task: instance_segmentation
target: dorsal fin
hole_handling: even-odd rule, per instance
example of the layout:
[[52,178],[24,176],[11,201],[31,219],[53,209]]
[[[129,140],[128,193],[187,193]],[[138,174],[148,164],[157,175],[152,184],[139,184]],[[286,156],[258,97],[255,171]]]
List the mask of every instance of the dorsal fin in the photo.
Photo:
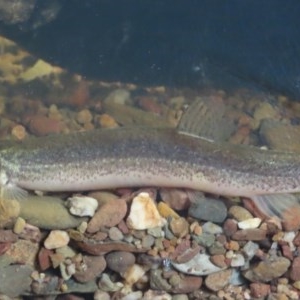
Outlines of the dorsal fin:
[[218,98],[214,97],[197,97],[184,113],[181,119],[177,128],[178,132],[180,133],[202,138],[213,141],[217,141],[219,142],[224,141],[228,139],[232,133],[234,129],[234,124],[229,118],[225,116],[225,106],[222,100]]

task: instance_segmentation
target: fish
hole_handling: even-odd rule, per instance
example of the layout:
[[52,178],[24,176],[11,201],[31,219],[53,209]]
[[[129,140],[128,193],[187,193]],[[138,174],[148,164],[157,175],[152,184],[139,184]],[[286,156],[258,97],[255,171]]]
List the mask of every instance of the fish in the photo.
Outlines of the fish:
[[[237,196],[249,198],[267,215],[281,215],[283,211],[292,206],[298,206],[298,198],[293,194],[300,192],[300,155],[296,153],[262,149],[253,146],[237,145],[222,141],[229,132],[215,139],[205,137],[205,131],[200,137],[199,126],[205,127],[205,115],[195,120],[194,116],[205,111],[202,99],[191,104],[183,116],[177,128],[122,127],[111,129],[97,129],[89,131],[28,138],[21,142],[0,144],[0,184],[2,196],[10,198],[25,196],[28,191],[58,192],[64,191],[75,192],[126,187],[172,187],[189,189],[224,196]],[[213,122],[217,119],[206,113],[207,118]],[[213,137],[213,131],[210,127],[209,135]]]

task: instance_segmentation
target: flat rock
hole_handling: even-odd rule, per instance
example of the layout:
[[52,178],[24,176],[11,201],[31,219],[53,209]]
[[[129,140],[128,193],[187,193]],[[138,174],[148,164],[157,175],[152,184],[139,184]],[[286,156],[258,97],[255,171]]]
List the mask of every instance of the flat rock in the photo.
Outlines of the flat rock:
[[223,270],[216,273],[208,275],[205,280],[205,283],[206,287],[213,291],[218,291],[222,289],[227,286],[230,282],[231,277],[232,273],[232,270]]
[[[227,215],[227,209],[223,201],[217,199],[205,197],[202,193],[196,192],[192,192],[194,193],[189,192],[188,195],[190,196],[191,204],[188,211],[189,216],[199,220],[204,220],[213,222],[220,223],[224,221]],[[193,196],[190,195],[192,194]]]
[[124,199],[112,199],[112,200],[106,203],[99,207],[95,214],[88,224],[87,230],[90,234],[96,232],[105,226],[110,227],[116,226],[125,216],[127,212],[127,205]]
[[24,293],[29,290],[32,280],[30,276],[33,271],[33,267],[26,265],[10,265],[0,269],[0,294],[6,295],[10,297],[16,297]]
[[253,228],[255,229],[247,229],[239,230],[232,235],[231,238],[234,240],[255,241],[260,241],[265,239],[267,234],[266,230],[261,229],[257,228]]
[[244,277],[245,277],[252,282],[268,282],[283,275],[288,269],[291,263],[290,262],[287,258],[281,257],[275,257],[268,259],[269,260],[259,262],[259,263],[243,273]]

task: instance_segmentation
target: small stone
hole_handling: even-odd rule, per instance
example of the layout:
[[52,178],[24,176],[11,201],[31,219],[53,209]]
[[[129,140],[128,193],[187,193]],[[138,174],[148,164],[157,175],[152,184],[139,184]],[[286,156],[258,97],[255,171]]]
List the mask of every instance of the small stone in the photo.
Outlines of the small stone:
[[226,249],[230,250],[237,251],[240,249],[239,243],[235,241],[230,240],[227,244],[226,242]]
[[283,229],[286,231],[295,231],[299,229],[300,227],[300,209],[299,205],[298,205],[287,208],[282,214],[282,221]]
[[69,208],[70,213],[76,216],[88,216],[92,217],[95,213],[98,207],[98,201],[95,199],[90,197],[82,196],[76,196],[74,197],[69,197],[67,201],[67,205]]
[[231,238],[234,240],[238,240],[253,241],[260,241],[265,239],[266,237],[266,230],[258,229],[259,228],[255,228],[253,229],[249,229],[239,230],[235,233],[233,234]]
[[3,228],[9,225],[15,224],[14,223],[16,219],[19,215],[20,211],[20,207],[19,203],[15,200],[10,200],[0,198],[0,228]]
[[187,294],[199,289],[201,287],[202,283],[202,279],[201,277],[189,276],[181,276],[178,284],[172,288],[172,293],[183,293]]
[[207,222],[202,225],[202,227],[203,233],[214,234],[214,235],[223,233],[223,231],[222,227],[219,226],[211,222]]
[[120,274],[122,274],[127,271],[129,267],[133,266],[135,263],[135,257],[132,253],[128,252],[120,251],[116,251],[106,255],[106,257],[107,267],[116,272]]
[[177,294],[179,295],[174,295],[172,298],[172,300],[189,300],[188,296],[184,294]]
[[175,218],[173,219],[178,219],[180,216],[171,208],[165,203],[163,202],[159,202],[157,206],[157,208],[161,216],[166,219],[170,217]]
[[81,264],[81,269],[76,271],[75,275],[74,273],[74,278],[80,282],[82,283],[85,282],[92,280],[98,276],[105,270],[106,266],[106,262],[103,256],[89,256],[85,255]]
[[263,298],[267,296],[270,292],[270,285],[261,283],[251,283],[250,286],[251,295],[255,298]]
[[118,241],[122,240],[124,236],[123,235],[121,231],[116,227],[111,227],[109,230],[108,235],[110,239],[114,241]]
[[88,224],[87,231],[90,233],[94,233],[101,229],[101,228],[105,226],[110,227],[116,226],[125,216],[127,212],[127,205],[124,199],[115,199],[117,200],[112,200],[102,205],[97,211],[93,217]]
[[0,243],[12,242],[13,243],[17,241],[18,240],[18,236],[11,230],[10,229],[4,230],[6,229],[1,229],[0,232]]
[[220,290],[227,286],[229,284],[232,272],[231,270],[223,270],[212,274],[210,274],[206,277],[205,282],[206,287],[215,292]]
[[93,117],[91,112],[88,109],[85,109],[81,110],[81,111],[77,113],[76,119],[78,123],[83,125],[84,124],[90,123],[92,121]]
[[13,232],[17,234],[19,234],[24,230],[26,223],[26,221],[22,218],[18,217],[14,225]]
[[300,257],[295,257],[293,261],[292,260],[291,270],[290,268],[290,273],[289,277],[294,281],[300,281]]
[[248,260],[251,260],[259,249],[259,245],[258,244],[251,241],[249,241],[244,245],[243,250],[243,252],[246,256]]
[[221,254],[222,255],[214,255],[210,257],[210,261],[215,265],[218,267],[222,268],[226,268],[227,266],[226,260],[225,256]]
[[215,236],[212,234],[204,233],[201,235],[197,236],[193,236],[193,239],[200,245],[206,247],[210,247],[215,241]]
[[240,222],[241,221],[242,221],[253,218],[252,214],[249,211],[242,207],[237,205],[235,205],[230,208],[228,213],[233,216],[233,218]]
[[[163,291],[158,291],[149,289],[149,290],[144,293],[144,296],[139,298],[138,300],[142,299],[145,300],[174,300],[175,298],[169,294]],[[179,300],[186,300],[184,299],[176,299]],[[128,298],[127,300],[129,300]]]
[[199,192],[187,192],[190,198],[191,204],[188,211],[189,216],[199,220],[205,220],[213,222],[220,223],[224,221],[227,215],[227,209],[224,203],[220,200],[212,198],[205,197],[203,193]]
[[186,191],[178,189],[171,189],[163,188],[159,190],[160,195],[162,199],[167,205],[173,209],[178,211],[187,209],[190,205],[190,201]]
[[243,255],[239,253],[238,253],[234,255],[231,260],[231,267],[241,267],[245,265],[245,259]]
[[300,290],[300,281],[296,281],[293,283],[293,287],[294,287],[299,290]]
[[238,222],[238,227],[241,229],[249,229],[258,228],[261,223],[262,220],[259,218],[250,218],[252,219],[248,219],[243,221]]
[[135,264],[133,264],[133,265],[129,267],[123,275],[122,275],[128,285],[131,286],[134,284],[144,276],[145,272],[144,268],[139,265]]
[[[153,227],[155,228],[151,228],[147,229],[147,233],[152,236],[156,238],[164,237],[164,232],[161,227]],[[143,235],[142,239],[144,237]]]
[[237,227],[237,222],[235,220],[231,219],[227,219],[224,223],[223,226],[223,230],[225,235],[229,237],[230,237],[236,232],[238,228]]
[[225,254],[226,253],[226,249],[224,247],[220,242],[217,241],[215,242],[210,246],[208,250],[211,255]]
[[138,230],[142,230],[157,227],[162,227],[166,223],[165,219],[161,217],[153,200],[148,193],[142,192],[133,199],[131,206],[129,215],[126,222],[128,227],[134,229]]
[[58,133],[62,132],[63,127],[61,122],[57,120],[49,118],[45,116],[41,115],[38,115],[31,117],[29,123],[29,129],[32,134],[39,136],[43,136],[55,133]]
[[119,291],[124,285],[120,282],[113,282],[110,278],[108,274],[104,273],[103,273],[99,281],[98,285],[100,289],[101,290],[107,292],[112,292]]
[[70,239],[68,233],[64,231],[60,230],[52,230],[44,242],[44,245],[46,249],[54,249],[65,246],[69,243]]
[[169,225],[172,232],[177,238],[181,238],[185,236],[189,233],[189,225],[185,218],[180,217],[180,218],[171,220]]
[[98,121],[99,119],[99,123],[102,128],[115,128],[119,126],[118,124],[113,117],[107,114],[102,114],[101,116],[100,114]]
[[[95,300],[110,300],[111,298],[109,294],[110,293],[108,293],[104,291],[102,291],[98,289],[98,290],[95,291],[93,298]],[[73,299],[68,299],[71,300]]]
[[126,102],[130,100],[130,93],[128,90],[122,89],[117,89],[113,91],[105,98],[104,102],[111,102],[124,105],[126,104]]
[[155,241],[155,238],[151,235],[147,235],[143,237],[142,240],[142,247],[145,248],[149,248],[153,246]]
[[249,280],[252,282],[268,282],[283,275],[288,269],[291,263],[290,262],[287,258],[281,257],[272,257],[262,262],[261,262],[254,266],[250,269],[244,272],[244,276]]
[[51,261],[50,256],[53,255],[53,251],[51,250],[45,249],[47,248],[42,247],[39,252],[38,255],[38,260],[39,266],[41,271],[44,271],[51,267]]
[[167,280],[163,278],[162,274],[162,270],[158,269],[154,269],[150,271],[150,285],[151,289],[158,290],[166,291],[170,291],[172,290],[172,286],[169,284]]
[[14,137],[18,140],[23,140],[26,136],[27,135],[25,127],[21,125],[17,125],[13,127],[12,132],[11,132]]

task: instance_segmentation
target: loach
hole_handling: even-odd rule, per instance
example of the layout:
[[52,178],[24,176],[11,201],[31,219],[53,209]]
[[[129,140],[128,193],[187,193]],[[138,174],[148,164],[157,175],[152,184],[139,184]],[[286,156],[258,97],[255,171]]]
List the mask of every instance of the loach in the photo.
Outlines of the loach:
[[[256,147],[226,143],[224,139],[230,134],[230,130],[224,130],[223,134],[220,126],[224,119],[222,107],[200,99],[194,102],[185,113],[177,129],[147,128],[132,128],[102,129],[65,135],[61,134],[39,138],[29,138],[20,143],[4,143],[0,148],[0,182],[2,196],[8,198],[23,197],[27,190],[52,191],[83,191],[110,188],[148,186],[188,188],[226,196],[243,196],[252,199],[265,214],[281,216],[288,209],[298,205],[298,199],[292,194],[300,191],[300,157],[297,153],[262,150]],[[209,127],[209,132],[204,131]]]

